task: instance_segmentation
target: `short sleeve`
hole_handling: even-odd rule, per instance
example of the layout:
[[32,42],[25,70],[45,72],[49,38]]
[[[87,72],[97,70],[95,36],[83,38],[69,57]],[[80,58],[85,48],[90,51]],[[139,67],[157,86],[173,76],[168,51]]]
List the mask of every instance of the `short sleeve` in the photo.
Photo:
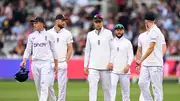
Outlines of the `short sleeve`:
[[166,44],[166,42],[163,34],[162,36],[162,44]]
[[73,40],[72,35],[73,34],[69,33],[67,41],[67,43],[73,43]]
[[150,40],[150,42],[156,42],[158,37],[158,36],[157,32],[153,30],[153,32],[152,30],[149,34]]
[[138,41],[138,46],[141,47],[142,47],[141,38],[140,40],[140,36],[139,34]]

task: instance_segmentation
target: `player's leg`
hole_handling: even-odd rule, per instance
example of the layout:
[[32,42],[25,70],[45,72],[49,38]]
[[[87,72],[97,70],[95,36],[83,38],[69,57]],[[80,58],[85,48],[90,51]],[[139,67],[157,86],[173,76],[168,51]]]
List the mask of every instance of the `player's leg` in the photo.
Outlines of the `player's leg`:
[[66,96],[66,92],[67,78],[67,63],[66,62],[60,63],[59,62],[59,67],[60,67],[62,68],[59,68],[58,75],[58,90],[59,88],[58,95],[58,101],[65,101]]
[[108,71],[100,71],[100,78],[101,80],[104,93],[104,101],[110,101],[111,99],[111,81],[110,72]]
[[120,75],[120,82],[122,94],[122,101],[130,101],[130,75]]
[[98,85],[99,79],[100,75],[99,77],[99,71],[98,70],[90,69],[89,70],[88,78],[89,84],[89,101],[97,101],[97,97]]
[[[145,101],[143,96],[142,93],[142,91],[140,94],[139,101]],[[149,82],[147,86],[150,88],[150,78],[149,81],[147,82]]]
[[163,88],[162,84],[163,80],[163,71],[162,67],[153,67],[148,69],[150,69],[150,75],[152,86],[154,96],[155,100],[156,101],[163,101]]
[[153,101],[149,88],[149,85],[148,84],[150,79],[150,75],[147,67],[142,67],[141,70],[138,84],[140,88],[143,95],[145,101]]
[[54,86],[55,77],[55,73],[53,72],[54,70],[54,62],[52,65],[52,72],[51,73],[53,74],[50,74],[54,77],[53,78],[52,82],[49,88],[49,97],[50,101],[56,101],[56,98],[54,89],[53,85]]
[[111,73],[111,101],[115,101],[116,97],[116,89],[119,78],[119,75],[114,73]]
[[32,64],[32,71],[33,77],[35,84],[37,92],[38,98],[39,100],[40,96],[40,66],[42,65],[37,63],[39,62],[33,61]]
[[41,78],[40,83],[40,89],[41,87],[40,92],[40,97],[39,101],[47,101],[49,88],[52,83],[53,79],[53,77],[55,76],[51,75],[53,71],[52,72],[51,63],[50,61],[46,61],[48,62],[44,62],[42,63],[41,72],[41,76],[40,74]]

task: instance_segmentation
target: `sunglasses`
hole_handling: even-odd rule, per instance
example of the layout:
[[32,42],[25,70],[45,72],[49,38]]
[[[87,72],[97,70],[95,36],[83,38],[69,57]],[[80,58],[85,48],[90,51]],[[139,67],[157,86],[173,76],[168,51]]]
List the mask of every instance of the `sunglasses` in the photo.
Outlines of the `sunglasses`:
[[101,14],[97,14],[94,16],[94,20],[95,18],[99,18],[103,19],[102,15]]

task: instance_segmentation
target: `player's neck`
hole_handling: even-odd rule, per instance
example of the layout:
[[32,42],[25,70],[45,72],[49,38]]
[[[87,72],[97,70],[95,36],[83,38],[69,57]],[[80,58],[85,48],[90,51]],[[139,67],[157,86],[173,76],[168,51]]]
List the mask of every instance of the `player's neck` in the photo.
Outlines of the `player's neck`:
[[42,27],[37,30],[39,33],[45,29]]
[[102,26],[100,29],[96,29],[98,33],[100,33],[102,29]]
[[149,30],[156,24],[152,23],[149,23],[148,26],[148,30]]
[[55,31],[58,32],[62,29],[64,28],[61,28],[56,25],[55,27]]

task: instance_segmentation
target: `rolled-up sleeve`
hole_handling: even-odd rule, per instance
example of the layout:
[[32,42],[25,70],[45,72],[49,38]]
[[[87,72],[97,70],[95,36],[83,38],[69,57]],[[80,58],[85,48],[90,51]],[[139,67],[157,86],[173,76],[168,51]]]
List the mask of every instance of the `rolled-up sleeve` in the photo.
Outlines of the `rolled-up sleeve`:
[[89,62],[90,54],[91,50],[91,46],[89,38],[89,36],[87,36],[86,44],[85,49],[84,63],[84,67],[87,67]]
[[27,58],[25,59],[29,58],[29,57],[32,52],[32,46],[33,48],[32,44],[33,45],[32,41],[31,36],[28,36],[28,40],[25,51],[24,52],[23,58]]
[[150,41],[151,42],[156,42],[158,37],[157,33],[155,33],[157,32],[153,30],[153,31],[149,33]]

